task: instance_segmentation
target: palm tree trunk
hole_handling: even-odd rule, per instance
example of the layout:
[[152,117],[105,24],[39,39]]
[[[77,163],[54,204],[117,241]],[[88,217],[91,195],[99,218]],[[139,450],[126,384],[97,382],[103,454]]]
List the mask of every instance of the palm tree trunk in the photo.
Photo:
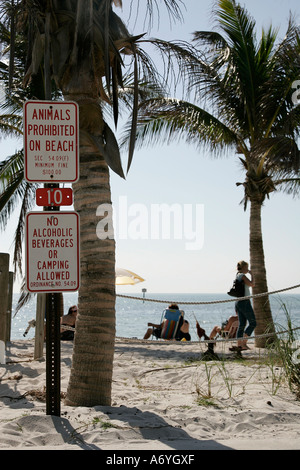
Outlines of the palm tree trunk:
[[[78,311],[71,374],[67,392],[66,404],[74,406],[91,406],[100,405],[109,406],[111,402],[111,392],[115,331],[115,242],[112,238],[101,240],[97,237],[96,228],[100,220],[96,213],[97,207],[101,204],[111,204],[111,196],[108,166],[99,151],[81,134],[80,149],[80,180],[74,184],[74,200],[75,210],[80,214],[80,249],[81,283],[79,294]],[[88,130],[91,134],[91,125],[81,121],[80,129]],[[90,99],[90,116],[93,112],[98,105]],[[101,137],[101,131],[98,120],[97,125],[97,138]],[[88,116],[85,111],[82,115]]]
[[[265,263],[263,243],[261,221],[261,216],[262,202],[257,199],[251,199],[250,224],[250,262],[254,281],[253,294],[268,292]],[[275,330],[268,296],[264,296],[262,297],[253,298],[253,306],[257,322],[257,326],[254,333],[257,335],[274,332]],[[257,338],[255,344],[258,347],[265,347],[270,340],[269,338]]]

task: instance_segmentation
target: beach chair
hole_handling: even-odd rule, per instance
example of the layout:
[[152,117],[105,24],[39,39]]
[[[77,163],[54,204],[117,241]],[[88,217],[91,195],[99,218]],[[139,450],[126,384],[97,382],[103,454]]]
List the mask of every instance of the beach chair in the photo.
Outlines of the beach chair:
[[172,340],[176,339],[176,336],[178,331],[182,325],[183,321],[183,317],[184,313],[182,311],[173,309],[166,309],[163,313],[162,318],[162,322],[163,324],[160,338],[166,340]]
[[227,338],[232,339],[236,337],[237,332],[239,324],[239,323],[240,322],[237,321],[233,322],[229,330],[225,331],[223,329],[219,335],[222,338]]
[[230,328],[228,333],[228,337],[231,338],[235,338],[236,336],[239,325],[239,322],[237,321],[233,323]]

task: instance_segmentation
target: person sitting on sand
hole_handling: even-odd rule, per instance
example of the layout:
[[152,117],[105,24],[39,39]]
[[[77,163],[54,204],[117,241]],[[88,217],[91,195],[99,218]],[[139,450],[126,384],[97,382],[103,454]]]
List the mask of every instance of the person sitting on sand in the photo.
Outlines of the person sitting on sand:
[[211,332],[209,338],[206,334],[205,329],[201,328],[198,322],[197,320],[196,323],[197,334],[200,340],[203,336],[205,340],[214,340],[218,334],[223,337],[226,338],[234,338],[236,335],[237,330],[238,326],[238,317],[239,316],[235,315],[230,317],[227,321],[223,323],[221,327],[219,326],[214,326],[214,327]]
[[[174,339],[179,341],[183,340],[190,341],[191,337],[189,331],[189,322],[183,319],[184,311],[179,311],[182,315],[179,321],[177,332]],[[161,338],[162,330],[166,319],[164,319],[162,323],[158,324],[148,323],[148,328],[144,336],[144,339],[148,339],[152,335],[159,339]],[[169,310],[179,310],[178,304],[172,304],[169,306]]]
[[219,326],[215,326],[212,330],[209,337],[211,339],[215,339],[218,333],[221,337],[226,338],[235,338],[236,336],[237,331],[238,327],[238,318],[237,314],[232,316],[227,320],[227,321],[223,323],[221,327]]
[[[223,323],[221,327],[216,325],[212,330],[209,337],[206,335],[205,330],[201,328],[198,322],[196,322],[197,333],[200,340],[203,336],[205,340],[215,340],[217,335],[219,335],[224,338],[233,338],[236,336],[238,325],[238,317],[239,316],[235,315],[230,317],[227,321]],[[204,354],[202,359],[219,359],[217,355],[214,351],[214,347],[216,343],[211,341],[212,342],[208,342],[208,349]]]
[[[69,327],[75,328],[75,326],[77,315],[78,310],[76,305],[74,305],[69,308],[67,315],[64,315],[61,319],[61,325],[71,326]],[[73,340],[74,338],[74,331],[69,330],[62,328],[61,329],[61,340]]]
[[176,340],[180,341],[184,340],[186,341],[190,341],[191,339],[191,337],[189,331],[189,323],[187,320],[183,320],[183,322],[180,328],[176,337]]

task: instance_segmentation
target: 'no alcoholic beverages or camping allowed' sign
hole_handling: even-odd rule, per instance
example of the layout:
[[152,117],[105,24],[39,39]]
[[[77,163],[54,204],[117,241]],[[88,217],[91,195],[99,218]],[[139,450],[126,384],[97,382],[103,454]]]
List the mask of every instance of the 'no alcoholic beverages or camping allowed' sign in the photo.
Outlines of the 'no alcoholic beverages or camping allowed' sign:
[[24,105],[23,122],[24,120],[24,151],[25,163],[24,167],[25,179],[29,182],[76,182],[79,177],[79,117],[78,106],[76,102],[28,101]]
[[79,289],[79,215],[75,212],[50,212],[42,211],[44,212],[31,212],[26,215],[26,287],[29,292],[53,292],[76,291]]

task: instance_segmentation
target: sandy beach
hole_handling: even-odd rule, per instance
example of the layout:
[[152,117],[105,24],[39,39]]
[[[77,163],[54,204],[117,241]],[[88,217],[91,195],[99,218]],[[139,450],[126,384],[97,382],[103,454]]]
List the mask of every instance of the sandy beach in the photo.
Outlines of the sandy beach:
[[[258,350],[250,343],[251,350],[243,353],[243,359],[238,361],[234,355],[228,351],[228,344],[216,351],[225,361],[199,361],[206,348],[203,344],[117,339],[115,349],[112,401],[112,407],[97,406],[90,408],[66,406],[62,400],[60,417],[46,415],[44,392],[46,377],[45,371],[46,359],[33,360],[34,340],[14,341],[7,346],[6,364],[0,366],[0,450],[81,450],[132,451],[151,450],[155,451],[240,450],[300,450],[300,403],[288,388],[280,367],[266,364],[264,350]],[[71,364],[73,343],[61,342],[61,391],[66,393]]]

